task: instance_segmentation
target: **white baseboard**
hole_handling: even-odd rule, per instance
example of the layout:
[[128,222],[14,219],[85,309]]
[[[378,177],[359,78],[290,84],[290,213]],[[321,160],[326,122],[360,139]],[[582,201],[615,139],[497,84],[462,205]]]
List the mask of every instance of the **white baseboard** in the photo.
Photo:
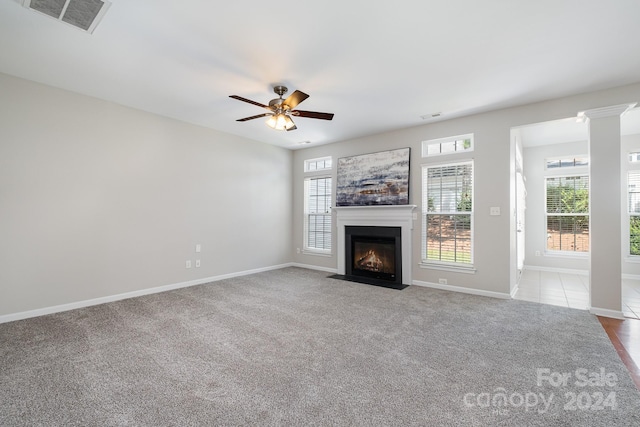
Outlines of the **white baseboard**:
[[413,285],[426,287],[443,290],[463,293],[476,295],[496,298],[503,299],[511,299],[511,295],[509,293],[505,293],[468,288],[456,286],[439,284],[435,283],[414,280],[412,283]]
[[3,323],[35,317],[61,312],[102,304],[121,300],[178,289],[222,280],[230,278],[237,277],[290,267],[292,263],[278,265],[255,269],[221,275],[150,288],[119,294],[54,306],[4,315],[0,316],[0,324]]
[[587,270],[574,269],[560,268],[551,267],[535,266],[525,265],[523,269],[525,270],[540,271],[552,272],[566,274],[571,274],[587,276],[589,275],[589,271]]
[[314,270],[323,271],[335,274],[337,274],[337,268],[320,267],[320,266],[311,265],[299,263],[291,263],[290,266],[308,269]]
[[591,307],[589,311],[591,312],[589,313],[599,316],[606,317],[623,320],[625,317],[622,311],[612,310],[599,308],[595,307]]

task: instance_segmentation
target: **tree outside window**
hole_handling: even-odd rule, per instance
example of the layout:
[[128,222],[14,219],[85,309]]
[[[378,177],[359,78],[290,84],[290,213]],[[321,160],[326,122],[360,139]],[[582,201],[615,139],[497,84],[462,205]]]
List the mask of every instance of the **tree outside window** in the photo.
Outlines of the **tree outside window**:
[[560,251],[589,252],[589,176],[582,176],[550,177],[546,179],[547,250]]

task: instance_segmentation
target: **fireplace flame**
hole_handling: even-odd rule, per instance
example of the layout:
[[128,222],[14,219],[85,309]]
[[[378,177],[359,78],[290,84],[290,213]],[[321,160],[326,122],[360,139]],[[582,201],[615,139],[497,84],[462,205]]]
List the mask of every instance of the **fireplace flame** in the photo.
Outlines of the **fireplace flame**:
[[376,272],[382,272],[384,269],[384,264],[380,258],[372,248],[363,256],[359,258],[356,262],[357,267],[361,269]]

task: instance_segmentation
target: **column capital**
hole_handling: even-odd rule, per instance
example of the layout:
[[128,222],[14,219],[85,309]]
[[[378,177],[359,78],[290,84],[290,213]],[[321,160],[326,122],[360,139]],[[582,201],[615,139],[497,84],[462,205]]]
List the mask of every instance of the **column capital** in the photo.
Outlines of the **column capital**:
[[634,108],[637,103],[629,103],[610,106],[591,109],[584,111],[578,112],[578,118],[583,118],[595,119],[614,116],[620,116],[630,109]]

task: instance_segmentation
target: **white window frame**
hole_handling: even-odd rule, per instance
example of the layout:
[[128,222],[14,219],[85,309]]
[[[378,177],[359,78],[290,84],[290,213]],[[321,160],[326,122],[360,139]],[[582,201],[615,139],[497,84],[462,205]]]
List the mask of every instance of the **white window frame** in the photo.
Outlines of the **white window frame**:
[[[474,221],[475,199],[474,195],[475,189],[475,168],[474,159],[467,159],[452,162],[423,164],[422,167],[422,224],[421,259],[420,267],[425,268],[470,273],[475,273],[474,262],[474,245],[475,241],[474,234]],[[444,213],[454,215],[470,215],[470,257],[469,262],[436,260],[427,258],[428,254],[427,227],[427,216],[435,214],[441,215]],[[428,175],[429,169],[456,166],[461,166],[464,165],[471,165],[471,198],[472,202],[470,211],[459,212],[455,211],[449,211],[429,212]]]
[[[566,156],[550,157],[545,159],[545,170],[550,171],[562,171],[563,174],[567,173],[570,169],[571,171],[584,168],[588,168],[589,164],[589,157],[586,155],[577,155],[575,156]],[[572,160],[574,163],[573,165],[568,165],[562,166],[562,161]],[[553,161],[557,161],[561,163],[556,167],[550,167],[549,165]],[[575,165],[575,162],[579,160],[584,160],[586,163],[579,165]]]
[[[422,141],[422,156],[423,158],[439,156],[472,152],[474,149],[474,134],[465,134],[456,136],[435,139]],[[453,151],[447,151],[443,152],[442,149],[443,144],[451,144],[455,145]],[[461,147],[458,143],[465,140],[470,140],[470,146],[467,148]],[[429,147],[439,145],[439,151],[436,153],[429,153]]]
[[[550,169],[559,173],[547,174],[544,177],[544,189],[543,193],[544,199],[544,215],[545,255],[582,258],[589,256],[590,251],[560,250],[548,249],[548,216],[586,216],[590,223],[590,207],[588,212],[584,213],[549,213],[547,203],[548,198],[547,193],[548,186],[547,181],[549,179],[586,177],[590,181],[588,166],[574,166],[570,167],[560,167]],[[590,205],[590,193],[589,191],[589,207]],[[589,234],[591,230],[589,226]]]
[[[626,171],[626,177],[627,176],[625,193],[626,195],[626,206],[625,210],[626,214],[626,221],[625,225],[626,235],[624,241],[626,244],[626,256],[634,262],[640,262],[640,254],[631,254],[631,217],[640,217],[640,212],[634,212],[630,209],[631,203],[630,197],[631,193],[629,190],[630,188],[630,178],[632,174],[637,175],[640,179],[640,168],[638,164]],[[630,160],[630,163],[638,163],[636,162]]]
[[628,163],[633,164],[640,163],[640,151],[636,150],[628,152],[628,158],[627,156]]
[[[304,199],[303,205],[303,253],[306,254],[324,256],[331,256],[333,251],[333,220],[331,211],[331,207],[335,203],[334,192],[334,180],[331,173],[333,164],[332,157],[324,157],[305,160],[304,165],[305,174],[303,195]],[[321,215],[329,218],[329,248],[309,247],[310,215]],[[324,179],[328,180],[328,187],[325,187],[329,196],[329,200],[325,212],[320,213],[316,212],[310,212],[310,188],[311,180]]]
[[311,159],[304,160],[304,171],[305,173],[309,172],[313,172],[326,171],[332,170],[332,157],[329,156],[325,157]]

